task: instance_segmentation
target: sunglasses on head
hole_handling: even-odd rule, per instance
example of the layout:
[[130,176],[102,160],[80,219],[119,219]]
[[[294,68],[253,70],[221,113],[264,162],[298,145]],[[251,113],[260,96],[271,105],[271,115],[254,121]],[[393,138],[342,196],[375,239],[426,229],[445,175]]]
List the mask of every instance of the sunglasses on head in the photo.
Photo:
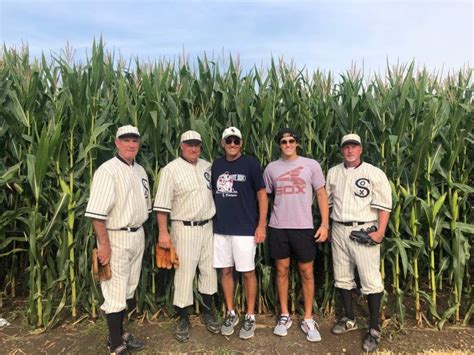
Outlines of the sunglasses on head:
[[293,144],[297,141],[296,140],[292,138],[290,139],[282,139],[280,142],[281,145],[289,144]]
[[241,141],[241,139],[237,137],[229,137],[224,140],[224,141],[226,145],[229,145],[233,143],[236,145],[240,145]]

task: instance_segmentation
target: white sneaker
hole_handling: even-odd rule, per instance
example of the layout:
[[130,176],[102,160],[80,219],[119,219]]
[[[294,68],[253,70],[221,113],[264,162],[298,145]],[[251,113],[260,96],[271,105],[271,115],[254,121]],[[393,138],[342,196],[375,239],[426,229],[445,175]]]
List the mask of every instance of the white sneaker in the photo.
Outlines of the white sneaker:
[[239,322],[239,318],[236,314],[232,312],[228,312],[228,313],[222,325],[220,330],[221,334],[225,336],[229,336],[233,334],[234,332],[234,328],[238,323]]
[[278,336],[285,336],[287,335],[287,331],[291,326],[292,325],[292,321],[289,315],[288,316],[284,315],[280,315],[277,324],[274,328],[273,334],[274,334]]
[[301,328],[306,335],[307,340],[311,342],[317,342],[321,341],[321,336],[318,330],[318,324],[312,319],[308,319],[310,320],[303,320],[301,323]]

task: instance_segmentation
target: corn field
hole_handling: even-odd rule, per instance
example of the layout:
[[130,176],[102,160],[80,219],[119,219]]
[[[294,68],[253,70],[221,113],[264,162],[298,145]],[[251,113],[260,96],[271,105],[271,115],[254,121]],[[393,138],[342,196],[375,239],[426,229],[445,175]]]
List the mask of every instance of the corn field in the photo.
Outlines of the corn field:
[[[28,321],[34,327],[46,329],[69,317],[100,316],[101,293],[91,274],[91,254],[95,241],[90,222],[84,215],[91,179],[96,168],[114,154],[113,140],[117,127],[126,124],[136,125],[142,134],[142,146],[137,160],[146,168],[155,193],[160,169],[177,156],[179,137],[184,130],[195,129],[203,136],[203,157],[211,161],[220,154],[220,135],[225,126],[234,125],[242,129],[245,153],[257,156],[263,166],[280,155],[273,139],[280,127],[291,126],[303,134],[300,154],[319,160],[324,171],[341,161],[339,142],[344,133],[358,132],[364,143],[364,159],[386,171],[392,187],[394,206],[382,251],[381,269],[386,289],[382,316],[403,325],[407,316],[414,317],[418,325],[426,324],[440,328],[447,322],[469,325],[474,308],[472,237],[474,232],[473,187],[474,138],[473,69],[464,68],[447,76],[416,69],[414,63],[387,68],[386,73],[368,78],[354,68],[335,78],[331,73],[302,71],[281,61],[275,61],[265,70],[255,68],[244,73],[237,62],[230,57],[225,65],[201,57],[193,67],[185,61],[144,64],[136,60],[127,66],[107,51],[101,41],[93,44],[90,58],[79,64],[65,54],[49,60],[29,58],[28,49],[17,50],[4,47],[0,62],[0,143],[3,147],[0,159],[0,300],[25,298]],[[172,271],[158,270],[154,264],[154,247],[158,230],[153,214],[146,223],[147,239],[141,279],[136,295],[139,311],[151,318],[160,313],[172,314]],[[317,288],[313,309],[321,314],[333,313],[336,303],[329,243],[319,247],[315,270]],[[265,243],[257,251],[258,313],[275,312],[278,305],[274,283],[274,270]],[[297,313],[302,308],[298,273],[293,270],[290,276],[290,310]],[[246,300],[240,282],[236,287],[235,298],[238,309]],[[220,293],[215,303],[219,310],[225,307]]]

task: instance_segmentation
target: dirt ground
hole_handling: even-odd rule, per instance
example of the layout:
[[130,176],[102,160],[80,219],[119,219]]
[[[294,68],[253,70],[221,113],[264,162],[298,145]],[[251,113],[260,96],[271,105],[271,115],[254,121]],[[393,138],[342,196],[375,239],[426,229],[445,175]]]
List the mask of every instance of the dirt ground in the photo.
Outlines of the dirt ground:
[[[358,318],[359,330],[340,336],[332,335],[330,330],[335,318],[318,319],[323,340],[318,343],[311,343],[307,341],[299,327],[299,319],[293,316],[293,324],[286,337],[278,337],[271,334],[276,317],[260,315],[257,319],[258,324],[255,337],[249,340],[238,339],[238,329],[232,336],[226,337],[209,333],[196,316],[191,316],[192,327],[190,342],[182,344],[174,339],[175,321],[164,317],[151,321],[145,317],[134,321],[126,321],[126,328],[146,343],[146,348],[139,353],[144,354],[177,353],[221,353],[241,354],[245,353],[262,354],[327,353],[339,353],[358,354],[362,352],[361,346],[366,330],[366,322],[364,318]],[[101,319],[95,321],[85,318],[74,323],[66,322],[56,328],[40,334],[34,334],[25,323],[22,316],[15,315],[11,321],[11,325],[0,330],[0,354],[35,354],[39,353],[54,354],[62,353],[93,354],[108,354],[105,343],[106,333],[106,323]],[[396,330],[389,322],[383,331],[382,342],[378,351],[385,353],[441,353],[470,354],[474,353],[474,327],[461,327],[447,326],[441,331],[429,328],[417,328],[409,325],[402,330]],[[3,314],[7,319],[9,314]]]

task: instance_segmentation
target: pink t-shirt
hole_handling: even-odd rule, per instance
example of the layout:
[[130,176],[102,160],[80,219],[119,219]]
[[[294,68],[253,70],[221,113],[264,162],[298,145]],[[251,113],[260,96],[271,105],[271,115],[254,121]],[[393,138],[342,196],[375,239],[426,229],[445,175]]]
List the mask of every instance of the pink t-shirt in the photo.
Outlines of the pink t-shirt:
[[314,228],[312,212],[313,192],[325,186],[325,179],[320,166],[316,160],[303,157],[299,157],[294,160],[285,160],[281,158],[270,163],[266,168],[264,172],[264,179],[267,193],[274,193],[274,201],[269,226],[274,228],[287,229],[307,229]]

